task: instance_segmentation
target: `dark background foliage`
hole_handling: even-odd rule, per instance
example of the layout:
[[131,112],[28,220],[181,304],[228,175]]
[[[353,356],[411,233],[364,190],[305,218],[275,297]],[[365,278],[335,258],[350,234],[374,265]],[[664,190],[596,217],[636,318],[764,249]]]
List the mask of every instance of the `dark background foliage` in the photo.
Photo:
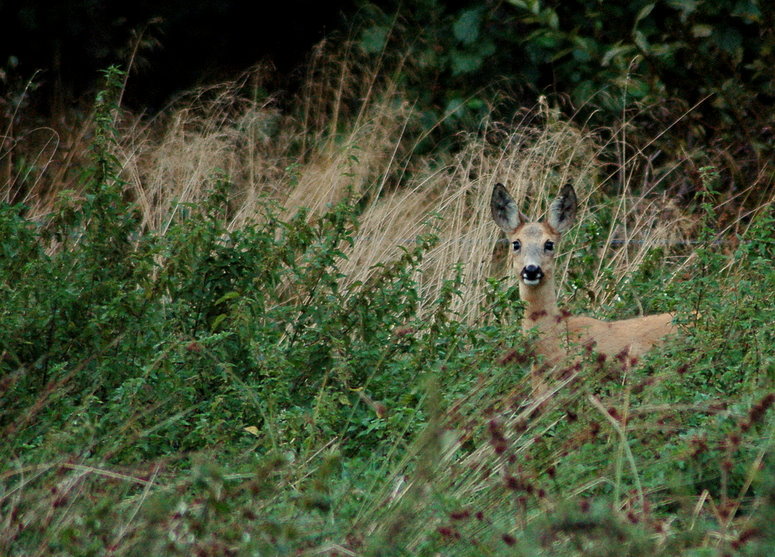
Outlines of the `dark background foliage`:
[[413,45],[405,76],[409,87],[417,92],[422,108],[454,114],[447,124],[470,123],[488,112],[493,90],[510,92],[517,102],[501,104],[503,118],[520,106],[531,106],[539,95],[547,95],[552,102],[560,102],[568,114],[577,111],[594,125],[608,126],[627,120],[633,124],[629,138],[638,146],[649,144],[657,137],[656,145],[665,156],[655,162],[655,177],[660,177],[678,162],[683,163],[688,179],[671,181],[675,193],[687,195],[702,187],[698,169],[709,162],[720,168],[731,191],[743,189],[754,183],[772,184],[772,172],[766,165],[772,155],[775,82],[771,68],[775,62],[775,8],[772,3],[755,0],[721,0],[713,3],[690,0],[638,0],[631,2],[513,0],[508,2],[467,2],[454,5],[434,0],[403,3],[396,1],[367,6],[360,14],[368,23],[360,36],[365,50],[378,53],[384,46]]
[[[300,70],[314,45],[325,37],[338,44],[352,38],[370,60],[402,60],[401,81],[423,112],[429,129],[446,114],[440,140],[449,141],[456,131],[474,126],[496,106],[496,117],[506,119],[544,94],[568,114],[579,112],[594,125],[618,127],[623,120],[633,124],[628,139],[637,149],[653,143],[658,151],[652,177],[673,193],[689,197],[702,187],[698,169],[710,163],[719,169],[731,195],[752,186],[764,195],[772,186],[773,131],[775,88],[775,6],[761,0],[722,0],[550,1],[414,0],[307,2],[254,3],[243,1],[100,2],[81,0],[59,3],[15,0],[0,6],[0,85],[12,92],[4,95],[5,115],[11,115],[15,97],[29,79],[35,94],[25,96],[26,108],[36,114],[60,115],[70,107],[88,104],[100,70],[113,62],[132,69],[122,104],[135,110],[157,111],[173,96],[192,87],[234,77],[259,62],[275,67],[273,89],[293,91],[300,82]],[[663,180],[678,164],[684,169],[682,175]]]
[[26,79],[39,69],[44,88],[39,97],[43,108],[60,108],[77,100],[99,82],[98,70],[114,63],[126,64],[138,40],[140,44],[137,72],[130,81],[125,99],[134,108],[159,108],[171,95],[196,85],[231,78],[258,62],[269,61],[283,74],[287,74],[303,62],[311,47],[340,22],[342,10],[352,10],[352,0],[321,2],[294,0],[282,2],[253,2],[245,0],[224,0],[120,1],[72,0],[64,2],[49,2],[45,0],[13,0],[0,4],[0,64],[14,66],[15,73]]

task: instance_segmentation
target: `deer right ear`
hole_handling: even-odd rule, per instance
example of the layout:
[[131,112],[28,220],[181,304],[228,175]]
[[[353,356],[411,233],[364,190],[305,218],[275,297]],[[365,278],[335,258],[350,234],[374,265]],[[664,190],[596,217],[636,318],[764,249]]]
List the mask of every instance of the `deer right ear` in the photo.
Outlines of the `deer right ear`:
[[503,185],[497,182],[493,189],[490,203],[492,218],[498,226],[508,234],[510,234],[519,227],[520,223],[524,218],[520,213],[514,200]]
[[548,220],[550,226],[555,229],[558,233],[562,234],[568,231],[574,222],[577,208],[577,200],[574,187],[568,182],[561,190],[558,196],[550,206]]

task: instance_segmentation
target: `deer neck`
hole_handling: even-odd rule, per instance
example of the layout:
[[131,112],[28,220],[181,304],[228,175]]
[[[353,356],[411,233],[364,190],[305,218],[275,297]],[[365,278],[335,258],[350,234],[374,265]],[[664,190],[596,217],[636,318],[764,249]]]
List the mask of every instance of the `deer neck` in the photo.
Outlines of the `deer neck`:
[[560,312],[557,305],[554,281],[547,277],[547,280],[543,280],[538,286],[528,286],[521,282],[519,286],[521,299],[525,302],[525,311],[523,321],[523,328],[527,330],[537,327],[540,331],[552,328],[558,323]]
[[560,358],[564,357],[566,353],[562,338],[564,316],[558,308],[553,280],[548,277],[541,284],[532,287],[520,282],[520,292],[521,298],[525,303],[525,311],[522,323],[523,331],[535,330],[538,334],[535,348],[538,353],[544,356],[546,364],[553,365]]

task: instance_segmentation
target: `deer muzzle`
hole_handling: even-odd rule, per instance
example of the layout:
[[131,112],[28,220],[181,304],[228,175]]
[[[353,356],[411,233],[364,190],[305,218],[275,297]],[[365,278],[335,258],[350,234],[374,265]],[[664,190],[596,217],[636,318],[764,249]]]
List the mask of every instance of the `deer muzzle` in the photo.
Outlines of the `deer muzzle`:
[[535,265],[528,265],[523,268],[520,275],[524,283],[529,286],[535,286],[539,284],[541,279],[544,277],[544,274],[540,267]]

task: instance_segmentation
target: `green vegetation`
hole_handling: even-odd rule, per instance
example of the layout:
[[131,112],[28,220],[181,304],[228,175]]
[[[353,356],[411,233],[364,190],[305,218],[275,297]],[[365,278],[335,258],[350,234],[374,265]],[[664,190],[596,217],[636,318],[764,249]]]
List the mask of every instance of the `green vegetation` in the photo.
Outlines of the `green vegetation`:
[[[360,46],[373,60],[400,56],[402,84],[415,95],[427,121],[435,122],[444,114],[446,130],[475,128],[495,105],[505,119],[545,95],[568,115],[579,115],[596,126],[626,126],[628,146],[634,150],[648,145],[661,151],[651,162],[653,177],[681,196],[701,189],[700,168],[713,164],[724,177],[724,190],[742,190],[756,183],[772,188],[773,173],[767,162],[773,158],[772,126],[775,85],[771,69],[775,63],[775,10],[771,2],[755,0],[645,0],[621,1],[555,0],[509,0],[502,2],[424,0],[362,3]],[[672,173],[678,164],[683,172]]]
[[[694,207],[675,207],[668,199],[624,179],[616,195],[601,186],[600,139],[546,109],[536,127],[485,124],[496,140],[470,135],[456,153],[413,151],[425,136],[393,84],[362,80],[371,95],[352,94],[362,105],[349,113],[338,82],[305,98],[303,117],[295,119],[227,89],[205,92],[146,127],[118,107],[122,74],[111,68],[87,129],[88,159],[76,159],[65,173],[41,165],[16,182],[0,209],[0,553],[7,555],[104,555],[409,554],[432,555],[768,555],[775,542],[775,470],[772,459],[775,362],[772,296],[775,286],[772,198],[739,213],[725,211],[715,170],[703,169],[704,194]],[[544,398],[530,390],[531,338],[521,331],[518,295],[496,245],[486,203],[496,175],[538,212],[563,181],[574,180],[582,202],[580,222],[563,243],[560,264],[566,306],[612,319],[662,309],[676,310],[684,332],[641,362],[602,362],[590,353],[576,382],[561,374]]]

